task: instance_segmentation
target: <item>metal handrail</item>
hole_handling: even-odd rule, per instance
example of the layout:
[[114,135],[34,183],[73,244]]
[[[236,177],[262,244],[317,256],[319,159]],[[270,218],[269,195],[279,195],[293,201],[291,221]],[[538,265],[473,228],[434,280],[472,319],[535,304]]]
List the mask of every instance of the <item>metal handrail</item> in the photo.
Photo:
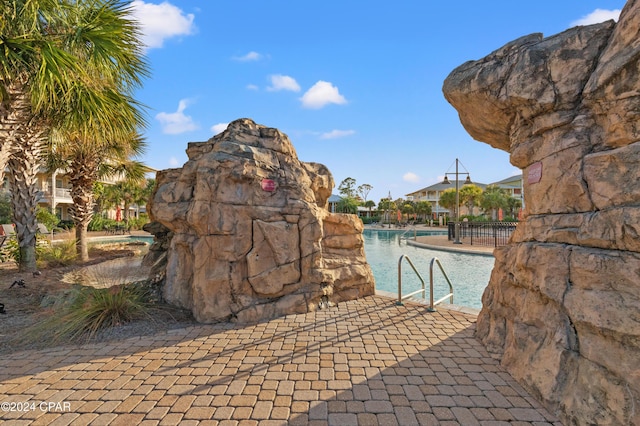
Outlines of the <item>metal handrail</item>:
[[398,240],[399,244],[400,244],[402,240],[408,232],[412,231],[414,232],[414,236],[413,239],[416,240],[417,234],[417,229],[415,226],[411,226],[411,227],[405,230],[400,236]]
[[[401,255],[398,262],[398,300],[395,305],[403,305],[402,300],[410,297],[418,293],[422,292],[425,299],[426,299],[425,288],[425,282],[417,270],[415,266],[408,256],[404,255]],[[406,259],[409,264],[412,268],[420,280],[422,284],[422,289],[413,292],[404,296],[402,294],[402,259]]]
[[[395,305],[403,305],[402,299],[403,300],[421,292],[424,299],[426,300],[425,286],[425,282],[413,263],[407,255],[401,255],[398,262],[398,299]],[[427,310],[430,312],[436,312],[435,306],[441,303],[446,299],[449,298],[451,304],[453,304],[453,286],[442,265],[438,258],[434,257],[430,262],[430,285],[429,289],[430,293],[430,304]],[[406,295],[402,295],[402,260],[406,260],[412,268],[421,282],[422,288]],[[433,268],[434,264],[437,264],[449,286],[449,294],[434,302],[434,281]]]
[[[434,256],[430,263],[430,306],[428,309],[429,312],[436,312],[435,306],[439,304],[447,298],[451,299],[450,300],[449,304],[453,304],[453,286],[442,265],[438,258]],[[433,286],[434,282],[433,273],[433,269],[434,263],[438,265],[449,286],[449,293],[434,303],[433,294]]]

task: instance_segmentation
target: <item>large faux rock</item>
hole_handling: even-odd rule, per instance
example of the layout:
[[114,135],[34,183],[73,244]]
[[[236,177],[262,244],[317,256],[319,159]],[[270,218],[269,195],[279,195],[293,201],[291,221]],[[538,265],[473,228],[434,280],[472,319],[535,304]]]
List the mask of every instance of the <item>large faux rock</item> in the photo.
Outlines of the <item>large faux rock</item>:
[[293,313],[302,313],[329,306],[339,302],[373,294],[375,290],[373,275],[364,255],[362,223],[356,216],[330,213],[327,209],[327,202],[334,184],[331,174],[322,164],[300,162],[288,137],[277,130],[259,125],[246,118],[231,122],[224,132],[203,143],[190,143],[187,150],[189,160],[182,168],[162,171],[157,174],[157,188],[149,205],[151,220],[162,224],[148,229],[160,237],[147,260],[156,275],[164,268],[164,298],[171,303],[191,310],[198,321],[236,320],[243,322],[253,322]]
[[517,39],[480,60],[464,63],[450,74],[442,87],[446,98],[458,111],[462,124],[474,138],[511,153],[511,163],[524,170],[526,219],[520,223],[509,245],[496,251],[496,262],[478,320],[477,337],[498,356],[511,374],[559,414],[566,424],[640,424],[640,78],[640,1],[628,1],[617,24],[611,21],[595,25],[574,28],[545,39],[539,33]]

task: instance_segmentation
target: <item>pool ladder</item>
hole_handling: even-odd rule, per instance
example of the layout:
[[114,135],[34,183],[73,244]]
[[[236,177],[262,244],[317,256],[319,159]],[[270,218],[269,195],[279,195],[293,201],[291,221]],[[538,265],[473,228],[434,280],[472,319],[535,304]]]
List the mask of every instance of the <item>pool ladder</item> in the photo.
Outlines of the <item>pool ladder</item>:
[[[401,255],[398,262],[398,299],[395,305],[403,305],[402,301],[418,293],[422,292],[422,296],[426,301],[426,295],[425,282],[413,263],[407,255]],[[442,265],[438,258],[435,257],[430,260],[430,285],[429,289],[430,295],[430,302],[428,310],[430,312],[436,312],[435,306],[449,298],[449,303],[453,304],[453,286]],[[421,282],[422,285],[422,289],[413,292],[402,296],[402,265],[403,259],[407,261]],[[437,264],[446,280],[449,286],[449,294],[434,302],[434,273],[434,264]]]
[[[415,241],[417,238],[417,229],[415,226],[411,226],[410,228],[405,230],[400,236],[398,240],[399,245],[401,245],[402,240],[406,240],[411,238]],[[405,236],[412,231],[413,233],[413,237],[409,236]]]

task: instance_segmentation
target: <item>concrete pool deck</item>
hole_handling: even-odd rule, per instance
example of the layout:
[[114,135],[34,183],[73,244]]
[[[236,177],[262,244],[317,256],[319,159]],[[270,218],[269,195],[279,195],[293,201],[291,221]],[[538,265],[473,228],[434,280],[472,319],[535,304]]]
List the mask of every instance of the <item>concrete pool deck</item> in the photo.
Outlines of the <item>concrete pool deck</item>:
[[363,299],[341,303],[336,307],[312,313],[292,315],[253,325],[221,324],[191,326],[152,335],[105,343],[63,347],[13,353],[5,357],[0,367],[0,421],[9,424],[104,425],[157,424],[208,425],[498,425],[557,425],[561,424],[512,378],[473,336],[476,316],[443,308],[430,314],[424,306],[410,302],[398,307],[393,299],[372,295]]
[[417,236],[415,240],[406,240],[407,244],[418,247],[436,250],[443,250],[447,251],[478,255],[493,256],[494,247],[471,245],[462,240],[462,244],[454,244],[454,242],[449,240],[447,235],[434,235],[432,236]]

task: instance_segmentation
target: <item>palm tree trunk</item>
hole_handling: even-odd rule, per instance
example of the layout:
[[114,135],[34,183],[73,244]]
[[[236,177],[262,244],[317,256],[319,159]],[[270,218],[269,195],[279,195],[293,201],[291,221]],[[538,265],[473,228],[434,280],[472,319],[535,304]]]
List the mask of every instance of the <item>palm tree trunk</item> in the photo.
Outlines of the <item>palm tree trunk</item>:
[[81,261],[89,261],[87,231],[88,225],[92,218],[95,204],[93,193],[93,182],[95,182],[96,168],[92,166],[90,160],[83,163],[75,162],[71,168],[74,172],[70,179],[72,187],[71,194],[73,201],[73,205],[70,209],[71,215],[75,223],[76,231],[76,249]]
[[125,223],[128,223],[130,214],[130,202],[126,200],[125,200],[124,204],[123,213],[123,219]]
[[31,106],[29,96],[23,84],[16,82],[6,86],[8,102],[6,107],[0,108],[0,182],[4,181],[4,174],[10,158],[15,152],[19,150],[19,140],[24,136],[26,123],[30,122],[31,114]]
[[12,154],[14,145],[10,139],[4,136],[4,123],[0,123],[0,183],[4,181],[4,172],[8,164],[10,158]]
[[13,154],[9,161],[10,172],[9,177],[13,213],[20,250],[19,269],[23,271],[33,271],[37,270],[36,261],[36,243],[37,223],[36,214],[38,194],[37,183],[37,175],[41,162],[41,157],[44,146],[45,129],[41,126],[33,125],[28,127],[30,130],[20,145],[21,149]]

